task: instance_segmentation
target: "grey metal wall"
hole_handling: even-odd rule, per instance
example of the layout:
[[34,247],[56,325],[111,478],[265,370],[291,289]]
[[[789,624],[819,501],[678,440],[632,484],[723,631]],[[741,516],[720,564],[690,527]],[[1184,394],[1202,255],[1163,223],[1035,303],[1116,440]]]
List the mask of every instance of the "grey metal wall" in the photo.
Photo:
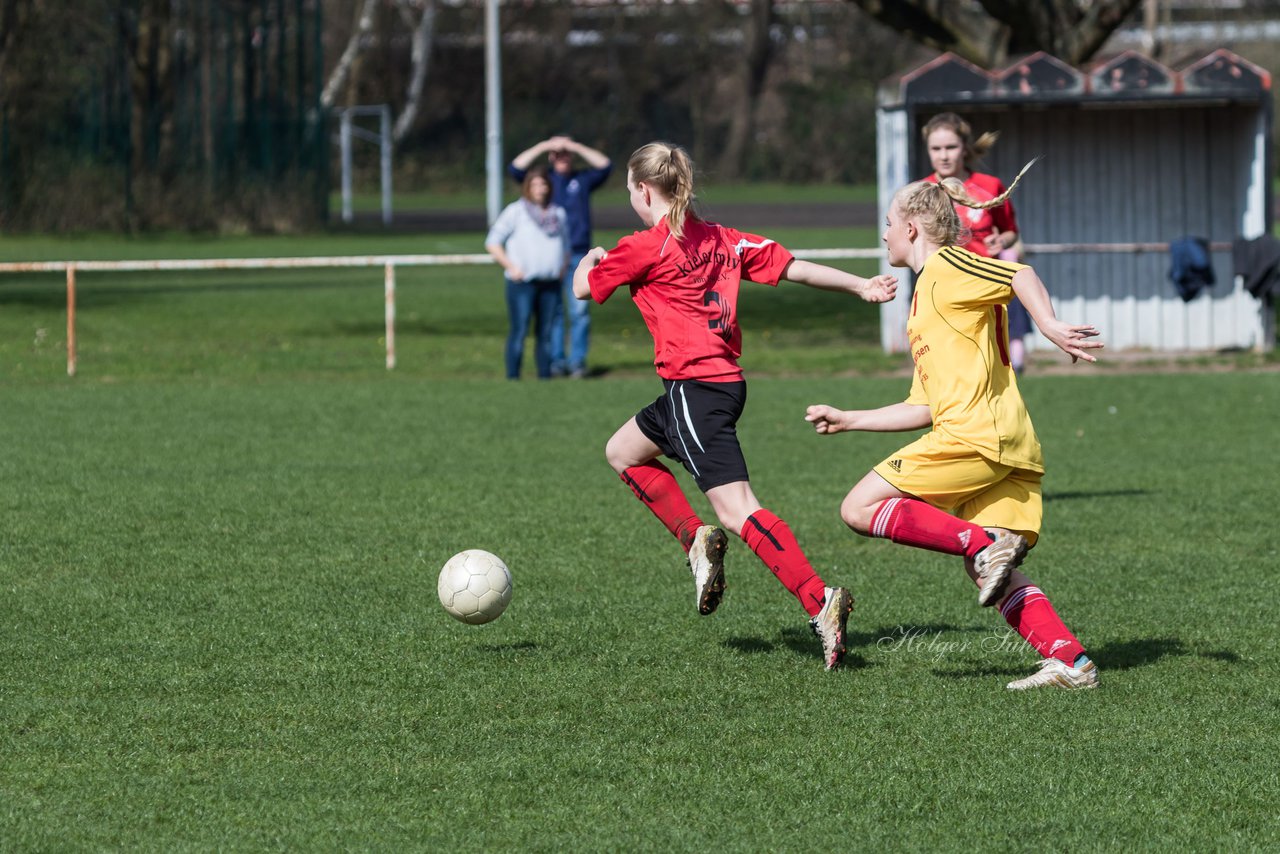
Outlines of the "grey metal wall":
[[[969,120],[976,134],[997,129],[1002,137],[978,168],[1009,182],[1027,160],[1042,156],[1013,198],[1028,258],[1046,281],[1059,316],[1068,321],[1096,323],[1110,347],[1185,350],[1273,347],[1275,334],[1273,307],[1247,293],[1234,276],[1229,248],[1212,252],[1217,285],[1184,303],[1169,278],[1168,243],[1184,236],[1200,236],[1219,246],[1264,235],[1270,227],[1270,73],[1225,49],[1219,49],[1177,71],[1129,51],[1084,72],[1041,52],[1016,61],[1004,70],[986,71],[947,53],[885,82],[878,96],[879,190],[882,215],[897,187],[928,174],[931,168],[919,129],[935,112],[955,111]],[[905,351],[905,307],[897,301],[882,307],[882,343],[888,351]],[[1036,336],[1031,346],[1050,347],[1049,341]]]
[[[1267,225],[1266,111],[1255,106],[1154,100],[1141,105],[1075,104],[1019,108],[980,106],[959,110],[978,133],[1000,130],[1000,140],[978,168],[1010,181],[1027,160],[1043,156],[1019,186],[1013,200],[1024,243],[1166,243],[1187,235],[1221,243],[1260,236]],[[1243,290],[1233,276],[1230,251],[1212,252],[1217,285],[1191,302],[1182,302],[1169,278],[1170,261],[1168,252],[1079,252],[1027,256],[1046,283],[1061,319],[1098,325],[1110,347],[1181,351],[1269,347],[1272,333],[1267,321],[1267,306]],[[882,110],[878,117],[881,152],[881,209],[886,211],[893,189],[930,172],[919,128],[942,107],[913,105],[910,109]],[[905,350],[905,316],[893,305],[882,310],[882,345],[889,351]],[[1053,346],[1037,334],[1029,343],[1032,348]]]
[[[878,177],[878,224],[884,223],[893,194],[916,176],[909,163],[910,152],[909,135],[912,131],[908,121],[910,117],[905,110],[878,110],[877,117]],[[898,298],[880,305],[880,327],[882,348],[887,352],[905,352],[908,348],[906,329],[910,295],[910,272],[890,267],[886,259],[881,258],[880,273],[896,275],[900,281]]]
[[[1019,186],[1013,199],[1025,243],[1092,243],[1167,242],[1188,234],[1219,242],[1261,234],[1265,220],[1259,207],[1266,197],[1257,144],[1261,114],[1256,106],[1177,106],[1071,107],[969,114],[976,131],[1000,130],[1001,138],[979,169],[999,175],[1006,183],[1033,157],[1044,155]],[[1213,252],[1217,286],[1184,304],[1169,279],[1170,260],[1166,252],[1041,254],[1028,257],[1049,287],[1059,314],[1068,320],[1096,323],[1112,347],[1193,350],[1263,346],[1262,305],[1233,280],[1230,251]],[[915,175],[928,174],[929,164],[923,145],[915,145]]]

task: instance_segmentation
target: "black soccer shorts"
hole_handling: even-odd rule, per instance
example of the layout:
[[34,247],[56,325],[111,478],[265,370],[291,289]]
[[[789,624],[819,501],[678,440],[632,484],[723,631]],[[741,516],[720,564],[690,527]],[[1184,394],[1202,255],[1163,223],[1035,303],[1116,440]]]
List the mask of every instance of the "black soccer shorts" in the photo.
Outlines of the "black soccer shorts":
[[703,492],[725,484],[749,480],[747,467],[736,433],[736,425],[746,403],[746,382],[706,382],[694,380],[664,380],[665,394],[637,414],[636,421],[642,433],[659,447],[665,455],[680,462],[691,474]]

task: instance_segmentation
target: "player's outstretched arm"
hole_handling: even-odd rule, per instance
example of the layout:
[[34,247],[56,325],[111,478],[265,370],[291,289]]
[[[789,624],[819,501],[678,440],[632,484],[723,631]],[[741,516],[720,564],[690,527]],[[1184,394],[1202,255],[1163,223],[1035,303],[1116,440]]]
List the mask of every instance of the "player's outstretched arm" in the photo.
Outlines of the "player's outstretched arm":
[[575,297],[580,300],[586,300],[591,298],[590,286],[588,276],[589,272],[603,260],[607,253],[602,247],[595,247],[584,256],[575,270],[573,281],[573,292]]
[[1045,337],[1073,358],[1073,362],[1079,359],[1095,363],[1097,358],[1087,351],[1105,347],[1104,342],[1088,340],[1101,333],[1091,324],[1075,325],[1069,324],[1057,318],[1047,290],[1034,269],[1027,267],[1016,272],[1012,281],[1013,290]]
[[829,434],[852,431],[875,432],[898,432],[925,428],[932,424],[932,417],[928,406],[902,402],[872,410],[841,410],[825,404],[812,405],[807,408],[805,420],[813,424],[817,434]]
[[880,275],[868,279],[821,264],[795,259],[788,264],[782,278],[819,289],[848,293],[859,296],[867,302],[880,303],[892,300],[896,294],[897,278],[891,275]]

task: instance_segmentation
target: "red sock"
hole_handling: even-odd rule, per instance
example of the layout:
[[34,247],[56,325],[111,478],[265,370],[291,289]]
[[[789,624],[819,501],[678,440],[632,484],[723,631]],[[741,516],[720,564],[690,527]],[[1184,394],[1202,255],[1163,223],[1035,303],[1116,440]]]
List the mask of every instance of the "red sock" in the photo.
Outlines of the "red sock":
[[636,497],[642,501],[679,541],[687,553],[691,548],[697,529],[704,524],[691,507],[672,472],[660,462],[652,461],[645,464],[627,468],[620,476]]
[[825,594],[825,584],[808,562],[788,525],[767,509],[761,509],[748,517],[741,530],[741,537],[749,548],[760,558],[786,588],[796,597],[811,616],[815,615],[821,610]]
[[882,501],[874,511],[871,524],[870,536],[889,539],[893,542],[950,554],[971,557],[991,542],[991,538],[981,526],[961,520],[918,499],[895,498]]
[[1009,625],[1023,637],[1042,657],[1059,659],[1070,666],[1085,650],[1062,622],[1050,602],[1038,587],[1030,585],[1018,588],[1008,595],[1000,610]]

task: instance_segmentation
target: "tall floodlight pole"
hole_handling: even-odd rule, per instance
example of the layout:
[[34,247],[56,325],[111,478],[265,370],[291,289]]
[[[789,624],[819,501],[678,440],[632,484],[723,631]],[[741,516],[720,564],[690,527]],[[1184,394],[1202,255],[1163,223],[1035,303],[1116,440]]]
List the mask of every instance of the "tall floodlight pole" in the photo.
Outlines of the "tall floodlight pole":
[[502,158],[501,105],[501,51],[498,0],[485,0],[486,86],[486,131],[487,219],[491,226],[501,211],[503,167]]

